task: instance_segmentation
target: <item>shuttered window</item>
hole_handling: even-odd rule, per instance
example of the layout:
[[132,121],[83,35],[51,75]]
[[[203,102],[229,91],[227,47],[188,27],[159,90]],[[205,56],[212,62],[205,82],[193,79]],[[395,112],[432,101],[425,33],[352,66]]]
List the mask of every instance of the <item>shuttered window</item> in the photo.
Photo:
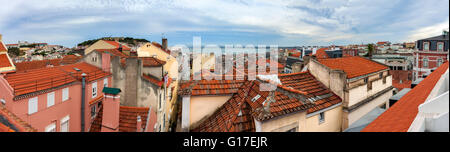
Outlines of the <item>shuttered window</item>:
[[47,96],[47,107],[50,107],[54,105],[55,103],[55,92],[50,92],[52,93],[48,93]]
[[34,97],[34,98],[29,99],[28,104],[28,114],[32,114],[36,112],[37,112],[38,108],[38,97]]

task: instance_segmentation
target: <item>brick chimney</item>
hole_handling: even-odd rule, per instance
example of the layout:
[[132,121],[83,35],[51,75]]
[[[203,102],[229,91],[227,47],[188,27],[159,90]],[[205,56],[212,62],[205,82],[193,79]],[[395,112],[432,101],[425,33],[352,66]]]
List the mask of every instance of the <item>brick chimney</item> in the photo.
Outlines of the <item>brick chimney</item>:
[[165,50],[166,50],[168,46],[167,42],[167,38],[162,38],[162,49]]
[[0,34],[0,43],[2,40],[2,34]]
[[120,95],[118,95],[121,91],[120,89],[116,88],[111,88],[105,87],[102,92],[104,93],[103,110],[102,123],[101,132],[118,132],[119,130],[119,122],[120,102]]

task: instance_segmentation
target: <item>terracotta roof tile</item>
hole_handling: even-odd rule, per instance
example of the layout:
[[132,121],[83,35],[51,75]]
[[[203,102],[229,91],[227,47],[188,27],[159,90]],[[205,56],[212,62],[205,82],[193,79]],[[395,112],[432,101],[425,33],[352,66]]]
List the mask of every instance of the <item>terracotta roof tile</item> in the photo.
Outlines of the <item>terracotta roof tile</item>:
[[[81,74],[83,73],[87,74],[87,81],[91,81],[95,80],[111,75],[111,73],[107,73],[96,67],[84,62],[79,63],[61,66],[36,69],[25,71],[7,74],[5,78],[13,89],[15,96],[26,94],[48,89],[78,81],[77,79],[81,79]],[[79,69],[80,71],[73,69],[75,68]]]
[[412,81],[410,80],[403,81],[401,84],[399,81],[400,80],[392,80],[392,86],[396,88],[400,91],[405,88],[411,88],[411,85]]
[[328,48],[321,48],[317,50],[315,55],[317,59],[324,59],[329,58],[328,54],[325,52]]
[[143,66],[146,67],[156,67],[163,66],[166,62],[153,57],[139,57],[143,62]]
[[104,41],[116,47],[117,50],[120,46],[121,45],[122,45],[123,50],[130,50],[132,49],[127,46],[123,44],[118,43],[120,42],[113,41],[109,41],[105,40]]
[[419,105],[425,102],[431,92],[443,74],[447,71],[450,63],[446,62],[438,68],[405,95],[391,107],[372,122],[368,126],[361,131],[364,132],[407,132],[411,124],[417,115]]
[[[296,98],[292,98],[286,95],[279,90],[270,92],[268,91],[260,91],[260,86],[261,82],[257,80],[246,81],[241,87],[237,93],[209,117],[192,130],[195,132],[248,132],[255,131],[254,119],[261,121],[284,115],[290,113],[306,110],[314,105],[306,101],[300,101]],[[270,105],[269,109],[264,110],[264,106],[267,106],[270,100],[273,101]]]
[[144,80],[146,80],[152,83],[153,84],[154,84],[160,87],[163,85],[164,81],[162,78],[162,80],[158,80],[158,79],[151,75],[144,74],[143,73],[142,78],[144,78]]
[[189,81],[180,83],[180,87],[179,94],[184,95],[190,95],[194,96],[203,95],[221,95],[237,93],[242,84],[246,81],[243,80],[193,80]]
[[76,63],[81,60],[82,56],[71,55],[67,55],[63,57],[60,63],[63,64],[72,64]]
[[7,54],[0,54],[0,68],[7,67],[8,67],[12,66],[10,62],[9,57],[8,58]]
[[308,109],[308,113],[312,113],[329,107],[331,106],[342,102],[342,100],[328,88],[314,77],[313,75],[308,72],[299,72],[301,73],[281,74],[280,73],[279,78],[283,86],[287,87],[307,93],[306,97],[313,97],[322,96],[327,97],[320,100],[314,102],[316,108],[312,108]]
[[7,49],[3,42],[0,41],[0,52],[7,52]]
[[16,72],[18,72],[30,70],[44,68],[54,66],[59,66],[62,59],[51,59],[49,60],[42,60],[32,61],[24,62],[14,63],[16,67]]
[[319,62],[324,65],[332,69],[336,69],[343,70],[347,75],[348,79],[356,77],[365,75],[383,70],[385,70],[389,68],[386,66],[362,57],[357,56],[353,56],[351,57],[334,58],[324,59],[318,59]]

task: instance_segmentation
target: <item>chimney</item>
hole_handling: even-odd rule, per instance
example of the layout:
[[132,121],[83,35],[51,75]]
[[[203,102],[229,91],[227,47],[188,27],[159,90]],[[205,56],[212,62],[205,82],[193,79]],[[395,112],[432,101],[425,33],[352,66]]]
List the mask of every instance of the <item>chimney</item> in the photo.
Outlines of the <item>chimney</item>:
[[163,50],[167,50],[167,44],[168,46],[167,42],[167,38],[162,38],[162,48]]
[[137,118],[136,132],[142,132],[142,125],[141,116],[138,115]]
[[0,43],[2,40],[2,34],[0,34]]
[[103,108],[102,123],[101,132],[118,132],[119,130],[119,121],[120,101],[120,95],[117,95],[122,91],[118,88],[112,88],[104,87],[103,91],[104,95]]

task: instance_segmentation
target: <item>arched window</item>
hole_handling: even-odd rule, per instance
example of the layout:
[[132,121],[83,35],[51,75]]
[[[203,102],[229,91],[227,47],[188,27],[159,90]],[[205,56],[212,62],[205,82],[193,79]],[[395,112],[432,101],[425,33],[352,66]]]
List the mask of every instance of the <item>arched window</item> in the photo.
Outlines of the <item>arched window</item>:
[[437,67],[438,67],[443,64],[441,63],[443,62],[442,59],[438,58],[440,59],[437,59]]

